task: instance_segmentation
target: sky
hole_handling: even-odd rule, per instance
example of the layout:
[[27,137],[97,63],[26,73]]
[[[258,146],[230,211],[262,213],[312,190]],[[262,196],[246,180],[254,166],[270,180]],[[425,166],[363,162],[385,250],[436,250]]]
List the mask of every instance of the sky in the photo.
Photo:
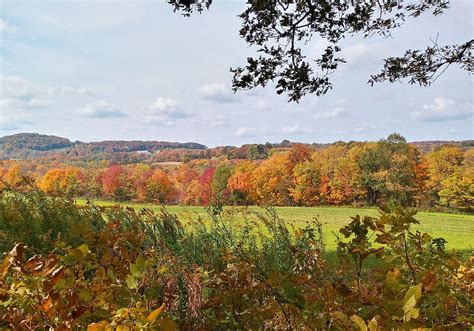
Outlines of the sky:
[[[240,19],[236,16],[245,9],[243,0],[215,1],[209,11],[186,18],[172,10],[164,1],[10,1],[0,0],[0,136],[23,132],[33,132],[56,135],[82,141],[119,140],[155,140],[203,143],[208,146],[290,141],[327,143],[342,140],[378,140],[393,132],[402,133],[409,141],[430,140],[462,140],[474,138],[474,76],[454,67],[450,68],[430,87],[421,87],[404,83],[369,85],[367,79],[381,70],[383,57],[401,55],[407,49],[425,48],[436,37],[440,44],[460,43],[472,39],[474,30],[474,2],[470,0],[454,0],[446,14],[436,17],[429,14],[406,22],[402,28],[393,31],[392,38],[375,37],[368,39],[357,36],[347,38],[342,45],[342,54],[349,62],[331,76],[335,88],[323,96],[306,96],[299,104],[287,103],[287,96],[277,96],[272,86],[233,94],[230,88],[232,76],[228,68],[245,64],[246,57],[256,53],[239,36]],[[315,38],[307,47],[306,54],[317,58],[326,41]]]

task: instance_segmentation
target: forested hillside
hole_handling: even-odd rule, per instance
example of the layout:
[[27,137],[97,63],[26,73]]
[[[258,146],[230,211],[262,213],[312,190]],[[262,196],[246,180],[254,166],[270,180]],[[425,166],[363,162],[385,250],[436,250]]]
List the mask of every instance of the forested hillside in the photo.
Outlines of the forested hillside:
[[45,135],[34,133],[21,133],[13,135],[0,137],[0,159],[22,159],[48,157],[54,158],[58,154],[69,159],[80,158],[87,160],[90,159],[105,159],[112,158],[112,153],[137,152],[150,153],[167,149],[182,149],[197,150],[207,148],[204,145],[191,142],[185,143],[158,141],[113,141],[91,142],[87,143],[78,141],[72,143],[69,139],[50,135]]
[[34,133],[21,133],[17,134],[6,136],[0,138],[0,157],[14,157],[19,156],[26,151],[45,151],[66,148],[72,146],[70,139],[49,135],[45,135]]
[[[82,142],[78,141],[72,142],[67,138],[33,133],[21,133],[12,135],[0,137],[0,160],[17,159],[39,159],[43,162],[52,162],[60,159],[64,164],[77,165],[91,161],[107,161],[116,164],[168,162],[179,162],[197,159],[208,159],[218,157],[224,157],[230,159],[243,159],[254,160],[265,159],[277,151],[283,151],[299,143],[284,140],[280,143],[248,144],[240,146],[221,146],[209,148],[202,144],[191,142],[184,143],[160,141],[123,141],[115,140],[95,142]],[[409,143],[424,154],[445,145],[457,146],[463,149],[474,147],[474,140],[464,141],[421,141]],[[325,148],[333,144],[316,143],[302,144],[310,148],[317,149]],[[348,145],[355,145],[360,142],[350,141]],[[336,144],[345,142],[336,142]]]

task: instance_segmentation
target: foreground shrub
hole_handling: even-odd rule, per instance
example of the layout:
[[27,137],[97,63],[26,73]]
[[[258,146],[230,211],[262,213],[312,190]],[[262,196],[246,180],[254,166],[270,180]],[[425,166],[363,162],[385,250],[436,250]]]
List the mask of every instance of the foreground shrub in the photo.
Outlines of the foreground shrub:
[[[56,230],[44,227],[55,235],[49,252],[45,240],[28,241],[27,233],[16,232],[14,240],[19,242],[6,254],[0,267],[0,325],[15,329],[85,329],[93,330],[132,329],[199,329],[226,330],[230,329],[371,330],[427,328],[462,329],[472,327],[473,260],[464,260],[444,250],[444,240],[409,230],[416,223],[415,212],[399,208],[381,211],[380,218],[354,217],[348,225],[341,229],[336,261],[328,261],[320,224],[314,219],[301,229],[289,228],[271,209],[262,215],[244,209],[224,211],[219,207],[209,208],[210,223],[200,219],[184,224],[175,216],[164,210],[158,215],[147,209],[136,210],[117,207],[100,210],[91,205],[79,207],[70,202],[40,197],[35,192],[23,194],[12,192],[2,198],[1,206],[9,206],[10,212],[3,214],[5,224],[18,224],[23,227],[26,219],[48,225],[62,214],[69,225]],[[40,208],[49,222],[42,222],[36,217],[38,200],[46,206]],[[19,219],[13,211],[20,207],[25,209],[19,214],[29,216]],[[12,207],[6,201],[22,201]]]
[[77,246],[90,240],[90,236],[104,228],[105,221],[99,208],[91,206],[82,208],[75,205],[73,200],[48,197],[40,191],[36,190],[26,193],[6,191],[1,193],[0,206],[0,254],[10,250],[16,243],[21,242],[30,248],[30,253],[48,253],[54,249],[57,240],[69,245]]

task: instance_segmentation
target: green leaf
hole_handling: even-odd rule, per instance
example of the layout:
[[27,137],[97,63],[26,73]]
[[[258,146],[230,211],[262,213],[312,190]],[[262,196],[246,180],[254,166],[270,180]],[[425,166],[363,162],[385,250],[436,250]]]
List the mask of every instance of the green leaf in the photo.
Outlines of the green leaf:
[[418,301],[421,297],[421,282],[419,285],[413,286],[409,289],[405,295],[403,307],[404,313],[404,321],[407,322],[414,318],[418,318],[419,314],[419,309],[415,308],[418,302]]
[[133,276],[139,278],[145,270],[146,268],[145,264],[145,260],[142,255],[138,256],[135,262],[135,263],[130,264],[130,271]]
[[422,285],[421,283],[417,285],[410,287],[408,291],[406,293],[404,297],[403,304],[405,305],[411,298],[413,295],[415,298],[415,302],[419,300],[421,298],[422,290]]
[[136,278],[132,275],[128,275],[126,279],[127,287],[130,289],[136,289],[138,286],[138,282]]

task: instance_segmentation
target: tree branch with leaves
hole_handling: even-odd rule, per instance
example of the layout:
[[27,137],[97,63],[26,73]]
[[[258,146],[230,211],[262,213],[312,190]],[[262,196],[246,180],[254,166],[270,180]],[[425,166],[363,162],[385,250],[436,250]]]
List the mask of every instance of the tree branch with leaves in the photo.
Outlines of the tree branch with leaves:
[[[306,94],[323,95],[334,87],[329,76],[347,61],[338,54],[343,50],[340,44],[346,38],[361,34],[366,39],[377,35],[386,38],[391,37],[392,30],[399,28],[409,19],[414,19],[428,12],[437,17],[449,8],[450,0],[430,1],[420,1],[414,4],[406,4],[396,1],[344,1],[322,0],[248,0],[246,9],[238,16],[242,21],[239,33],[248,45],[256,49],[256,55],[247,58],[245,65],[229,69],[233,74],[232,87],[234,91],[250,89],[274,84],[277,94],[287,94],[290,102],[297,102]],[[471,74],[474,66],[472,54],[473,40],[459,44],[440,46],[436,42],[424,50],[407,50],[403,56],[386,58],[381,73],[371,75],[368,83],[393,82],[408,78],[410,84],[431,85],[449,66],[456,65]],[[168,0],[174,9],[188,16],[195,12],[201,13],[212,5],[212,0]],[[328,44],[318,57],[314,58],[308,55],[308,48],[315,37],[325,40]]]

